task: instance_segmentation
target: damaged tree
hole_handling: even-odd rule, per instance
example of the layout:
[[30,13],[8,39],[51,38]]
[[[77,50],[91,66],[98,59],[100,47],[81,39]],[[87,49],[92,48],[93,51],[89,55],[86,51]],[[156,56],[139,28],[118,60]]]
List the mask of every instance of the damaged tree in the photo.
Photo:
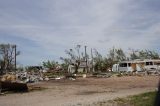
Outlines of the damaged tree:
[[139,59],[159,59],[160,58],[158,53],[156,51],[146,50],[132,50],[130,56],[131,61],[132,60]]
[[86,68],[85,66],[84,70],[87,71],[87,60],[89,56],[87,55],[86,50],[85,48],[85,54],[84,52],[80,52],[81,45],[77,45],[75,48],[75,50],[73,49],[65,50],[66,54],[70,57],[68,58],[66,58],[60,57],[61,60],[65,62],[65,63],[69,65],[73,65],[75,68],[75,73],[78,73],[78,69],[82,61],[85,61],[86,63]]
[[44,67],[49,69],[50,70],[55,70],[58,63],[59,62],[51,61],[48,60],[46,63],[45,61],[42,63]]
[[21,52],[16,50],[17,46],[16,45],[6,44],[0,44],[0,69],[1,73],[0,71],[1,75],[3,73],[7,73],[7,69],[8,71],[16,69],[16,58],[20,53]]
[[113,65],[114,64],[118,62],[126,60],[126,56],[124,52],[121,48],[117,49],[116,50],[113,46],[113,48],[109,50],[109,52],[106,57],[102,57],[102,56],[95,48],[94,51],[95,57],[94,58],[95,66],[94,64],[95,71],[107,71],[107,69],[110,69]]

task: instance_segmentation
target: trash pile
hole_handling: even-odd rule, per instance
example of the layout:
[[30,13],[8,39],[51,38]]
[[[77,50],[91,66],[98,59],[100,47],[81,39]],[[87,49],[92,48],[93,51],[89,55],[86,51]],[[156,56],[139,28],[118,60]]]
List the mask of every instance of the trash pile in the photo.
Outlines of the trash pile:
[[[48,72],[43,72],[40,70],[36,71],[38,70],[34,71],[36,70],[31,70],[27,71],[23,71],[9,72],[7,74],[0,76],[0,94],[2,94],[2,92],[10,91],[15,92],[26,92],[30,91],[30,89],[36,89],[31,87],[32,88],[30,88],[26,85],[29,85],[26,83],[36,83],[40,81],[47,81],[51,79],[52,78],[48,78],[50,77],[45,74]],[[57,80],[62,78],[55,78]]]
[[3,92],[7,91],[22,92],[27,92],[28,90],[27,84],[25,83],[23,83],[19,81],[16,79],[16,75],[12,74],[6,74],[2,76],[0,80],[0,94]]
[[9,72],[6,74],[1,76],[0,81],[5,82],[10,82],[25,83],[32,83],[40,81],[43,81],[44,80],[43,75],[41,72],[27,71],[18,71],[16,72]]
[[44,77],[43,79],[43,74],[32,71],[33,72],[29,72],[23,71],[25,72],[20,72],[16,73],[16,76],[17,80],[25,83],[32,83],[36,82],[43,81]]
[[1,79],[2,82],[16,82],[16,76],[11,74],[5,74],[7,75],[3,75]]

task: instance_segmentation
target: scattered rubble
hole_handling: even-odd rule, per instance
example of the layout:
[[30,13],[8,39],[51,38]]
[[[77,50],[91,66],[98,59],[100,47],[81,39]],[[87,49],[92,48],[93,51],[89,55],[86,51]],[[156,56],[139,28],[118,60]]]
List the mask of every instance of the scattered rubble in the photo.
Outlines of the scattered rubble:
[[5,91],[25,92],[28,91],[27,83],[36,83],[40,81],[58,80],[64,79],[75,80],[79,77],[84,78],[90,77],[101,78],[119,77],[126,76],[139,76],[154,75],[158,76],[160,75],[160,71],[154,70],[147,70],[143,71],[127,72],[96,72],[91,75],[91,74],[82,73],[77,75],[78,74],[66,73],[49,72],[37,71],[23,71],[11,72],[4,75],[0,77],[0,93],[4,92]]
[[65,78],[71,80],[76,80],[77,75],[75,74],[67,74],[66,73]]
[[102,78],[107,78],[111,77],[112,74],[110,73],[106,73],[96,72],[98,73],[93,73],[93,77]]
[[16,74],[15,76],[12,72],[12,74],[7,74],[2,76],[0,80],[0,93],[7,91],[22,92],[27,92],[28,90],[27,84],[21,81],[16,78]]
[[7,75],[3,75],[1,79],[1,81],[6,82],[16,82],[16,76],[15,75],[5,74]]
[[88,76],[85,74],[83,74],[82,77],[85,78]]

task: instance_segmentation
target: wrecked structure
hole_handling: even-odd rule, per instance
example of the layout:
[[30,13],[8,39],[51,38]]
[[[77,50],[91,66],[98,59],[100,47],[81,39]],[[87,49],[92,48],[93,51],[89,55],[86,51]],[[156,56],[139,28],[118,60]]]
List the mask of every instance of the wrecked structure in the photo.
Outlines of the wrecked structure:
[[[94,72],[94,69],[92,64],[91,61],[86,61],[88,62],[84,61],[80,61],[80,62],[77,72],[78,70],[78,73],[93,72]],[[68,73],[75,73],[76,68],[74,64],[70,64],[68,67]]]
[[126,61],[119,62],[118,64],[114,64],[112,68],[112,71],[115,72],[134,72],[149,71],[160,71],[160,60],[155,60],[147,59],[149,60],[145,59],[147,60],[140,60]]

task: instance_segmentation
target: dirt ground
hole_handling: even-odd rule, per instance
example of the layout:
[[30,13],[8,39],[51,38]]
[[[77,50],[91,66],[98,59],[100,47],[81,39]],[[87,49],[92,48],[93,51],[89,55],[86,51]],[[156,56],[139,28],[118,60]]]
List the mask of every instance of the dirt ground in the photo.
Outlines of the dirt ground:
[[35,91],[27,93],[18,93],[3,95],[0,96],[0,106],[82,106],[95,104],[100,101],[105,101],[114,99],[118,97],[125,97],[129,95],[133,95],[145,92],[150,91],[156,90],[159,79],[159,77],[157,76],[145,76],[141,77],[137,76],[124,76],[126,77],[121,77],[101,78],[79,78],[74,81],[72,80],[54,80],[47,82],[42,82],[35,84],[31,84],[28,86],[34,86],[43,87],[47,88],[47,89],[40,91]]

